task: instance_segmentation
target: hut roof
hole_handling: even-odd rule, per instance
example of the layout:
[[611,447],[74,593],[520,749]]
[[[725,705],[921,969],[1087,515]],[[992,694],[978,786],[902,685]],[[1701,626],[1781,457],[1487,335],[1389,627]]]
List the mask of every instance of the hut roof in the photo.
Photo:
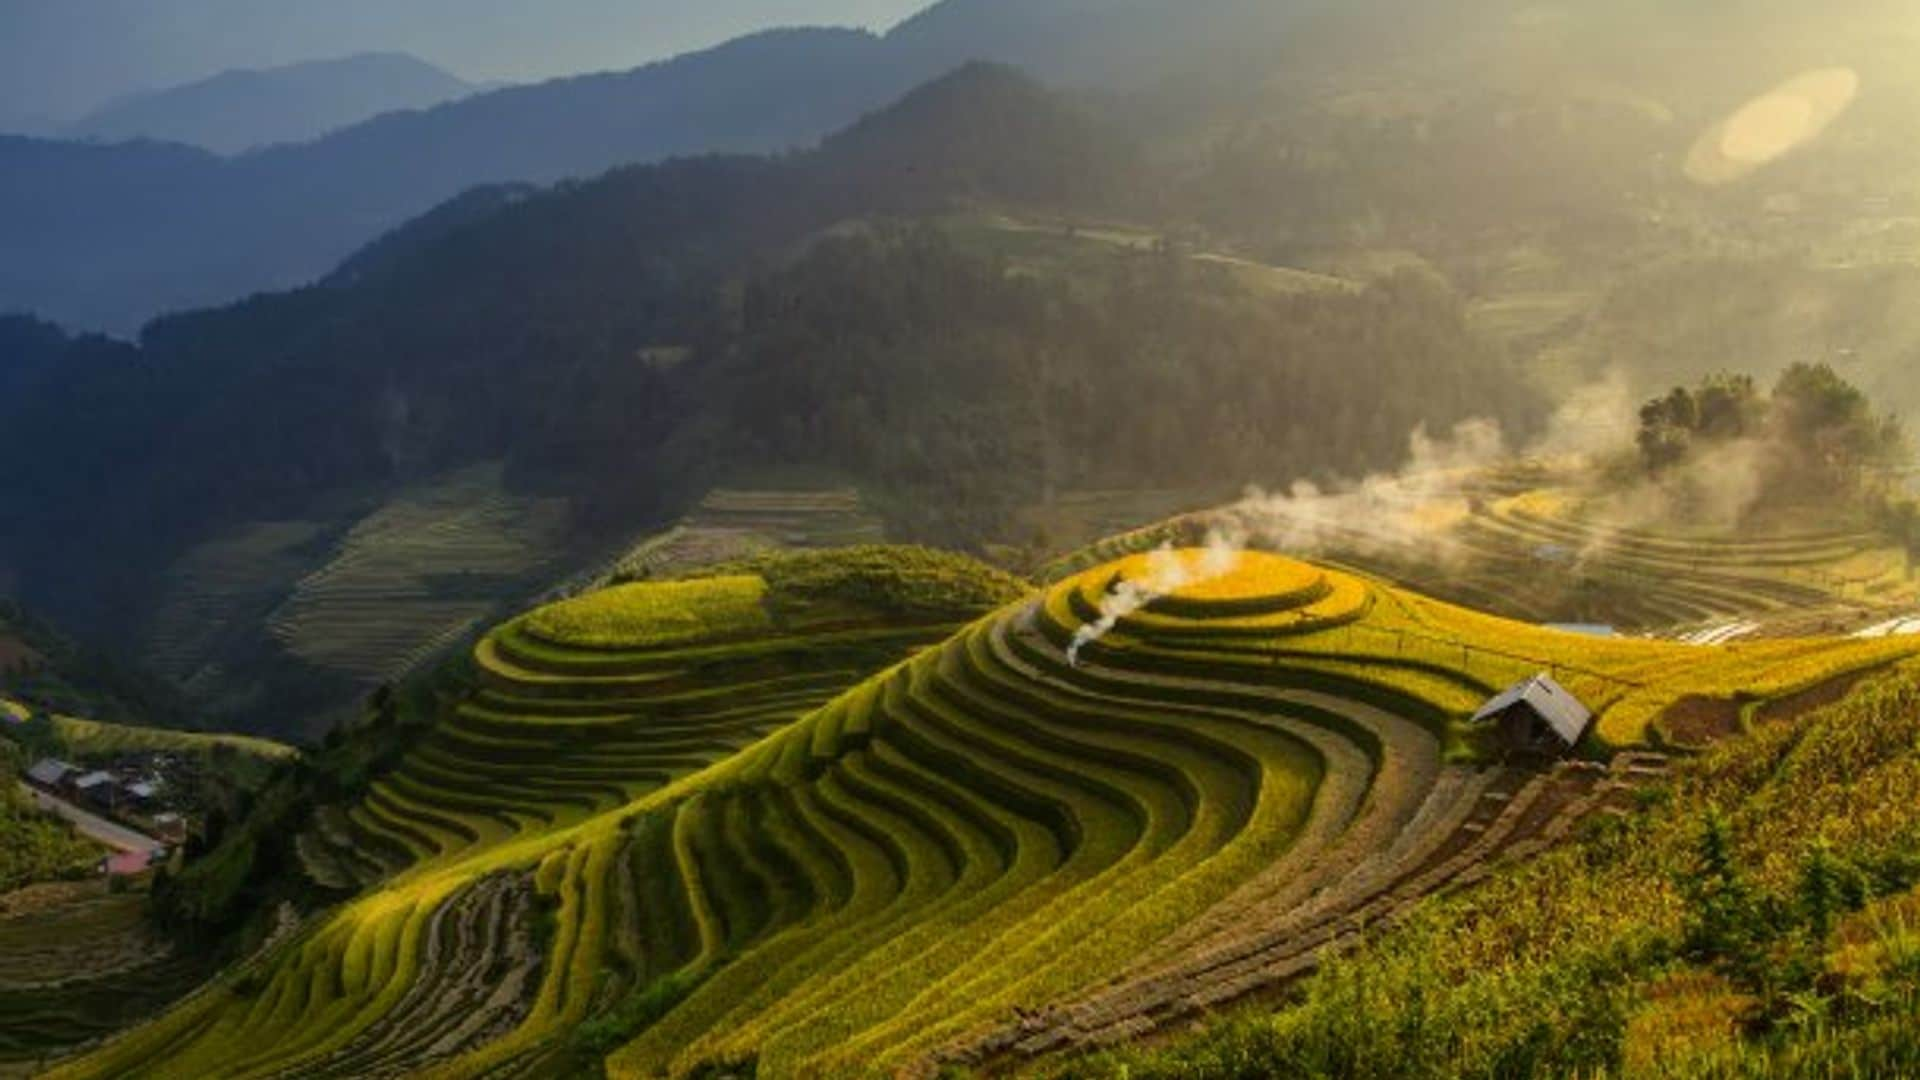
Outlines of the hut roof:
[[1593,713],[1577,698],[1547,674],[1542,673],[1511,688],[1490,700],[1474,715],[1474,721],[1478,722],[1500,715],[1519,705],[1525,705],[1540,717],[1567,746],[1575,746],[1584,735],[1593,718]]

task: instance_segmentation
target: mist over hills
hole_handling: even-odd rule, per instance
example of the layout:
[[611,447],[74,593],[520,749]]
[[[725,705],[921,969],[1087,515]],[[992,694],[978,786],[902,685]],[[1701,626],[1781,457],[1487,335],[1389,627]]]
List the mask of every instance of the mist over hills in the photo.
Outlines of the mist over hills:
[[271,144],[304,141],[390,111],[426,108],[475,93],[483,88],[409,54],[371,53],[260,70],[229,70],[189,84],[123,97],[96,109],[62,132],[67,139],[113,143],[143,139],[187,144],[223,154],[235,154]]

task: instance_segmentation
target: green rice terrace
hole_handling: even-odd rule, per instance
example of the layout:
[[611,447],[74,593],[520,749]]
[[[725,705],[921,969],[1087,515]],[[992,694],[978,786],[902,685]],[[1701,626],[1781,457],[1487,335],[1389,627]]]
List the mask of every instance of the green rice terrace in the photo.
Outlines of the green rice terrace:
[[[930,1075],[945,1067],[1005,1068],[1060,1051],[1122,1043],[1284,987],[1418,906],[1553,846],[1584,818],[1619,811],[1668,761],[1651,751],[1802,713],[1859,679],[1920,654],[1920,640],[1777,640],[1718,645],[1577,637],[1471,612],[1354,573],[1256,552],[1161,549],[1083,571],[1036,592],[966,561],[933,553],[864,549],[756,559],[696,579],[630,584],[539,610],[496,629],[474,651],[478,682],[357,804],[322,811],[298,847],[309,876],[344,896],[165,1014],[70,1061],[51,1076],[264,1077],[651,1075]],[[1545,672],[1591,707],[1596,719],[1572,753],[1550,762],[1515,756],[1474,714],[1495,692]],[[1728,731],[1701,727],[1701,712],[1729,719]]]

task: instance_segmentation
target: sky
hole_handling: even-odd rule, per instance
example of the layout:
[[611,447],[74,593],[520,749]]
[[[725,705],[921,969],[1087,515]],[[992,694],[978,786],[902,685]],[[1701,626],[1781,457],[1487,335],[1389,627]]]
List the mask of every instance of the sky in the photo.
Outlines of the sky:
[[766,27],[804,25],[861,26],[883,30],[930,3],[926,0],[0,0],[0,131],[40,130],[73,119],[119,95],[189,82],[231,68],[267,67],[371,51],[408,51],[472,81],[527,81],[579,72],[626,69]]

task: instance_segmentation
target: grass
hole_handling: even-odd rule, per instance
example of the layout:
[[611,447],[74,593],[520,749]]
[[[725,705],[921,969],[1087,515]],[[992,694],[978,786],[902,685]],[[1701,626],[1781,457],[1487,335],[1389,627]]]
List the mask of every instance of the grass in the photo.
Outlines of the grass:
[[[1600,711],[1594,755],[1654,740],[1664,707],[1701,691],[1756,704],[1834,677],[1920,656],[1920,642],[1782,642],[1722,647],[1575,637],[1452,607],[1346,571],[1251,552],[1224,564],[1177,551],[1094,568],[1037,593],[947,556],[859,549],[735,564],[711,579],[634,584],[535,613],[495,631],[475,656],[481,680],[343,821],[400,866],[263,962],[246,994],[229,984],[53,1075],[271,1076],[350,1061],[450,1077],[599,1065],[611,1076],[691,1075],[720,1063],[755,1062],[761,1075],[875,1075],[985,1055],[1015,1016],[1076,1002],[1041,1025],[1149,1025],[1167,1000],[1228,1000],[1291,976],[1290,942],[1330,940],[1356,921],[1395,923],[1421,898],[1547,842],[1605,792],[1476,760],[1489,746],[1464,720],[1495,689],[1551,669]],[[511,1029],[428,1054],[426,1040],[382,1032],[407,1032],[442,964],[422,960],[433,914],[499,874],[524,875],[542,905],[542,978]],[[1145,576],[1171,558],[1190,571],[1185,585],[1121,620],[1071,665],[1065,652],[1117,579]]]

